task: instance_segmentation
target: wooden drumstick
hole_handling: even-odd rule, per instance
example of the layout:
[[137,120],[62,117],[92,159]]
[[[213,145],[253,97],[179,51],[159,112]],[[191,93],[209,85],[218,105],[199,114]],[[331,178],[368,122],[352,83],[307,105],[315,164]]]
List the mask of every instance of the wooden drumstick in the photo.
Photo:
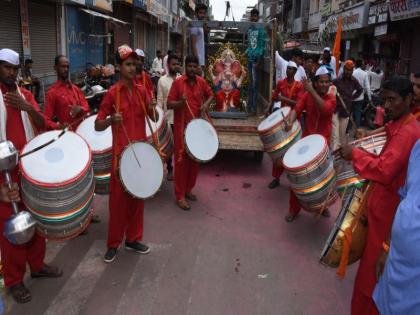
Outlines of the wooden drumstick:
[[282,112],[280,108],[281,114],[283,118],[283,120],[285,124],[286,129],[290,128],[289,127],[288,121],[287,121],[286,117],[285,117],[283,112]]

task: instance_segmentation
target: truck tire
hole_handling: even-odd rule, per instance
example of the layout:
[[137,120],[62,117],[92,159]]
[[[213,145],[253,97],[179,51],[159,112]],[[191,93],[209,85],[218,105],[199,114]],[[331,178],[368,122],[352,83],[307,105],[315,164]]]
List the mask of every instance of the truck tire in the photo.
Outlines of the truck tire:
[[255,151],[253,152],[254,156],[253,157],[254,161],[258,162],[256,163],[261,163],[263,159],[264,155],[264,152],[262,151]]

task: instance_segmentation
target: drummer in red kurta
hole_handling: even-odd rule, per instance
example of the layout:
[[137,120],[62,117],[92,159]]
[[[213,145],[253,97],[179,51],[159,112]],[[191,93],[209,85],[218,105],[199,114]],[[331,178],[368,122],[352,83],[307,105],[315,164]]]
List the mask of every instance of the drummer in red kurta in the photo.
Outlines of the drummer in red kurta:
[[[28,141],[32,139],[37,133],[45,128],[45,117],[41,114],[32,94],[26,89],[17,88],[15,83],[19,67],[19,54],[9,49],[1,49],[0,54],[0,129],[1,141],[10,140],[19,152]],[[31,301],[31,293],[24,285],[23,280],[26,270],[26,264],[29,264],[32,277],[59,277],[63,273],[57,268],[44,264],[45,250],[45,239],[36,233],[28,243],[21,245],[13,245],[3,235],[5,222],[13,215],[12,207],[10,201],[20,201],[17,184],[11,191],[4,186],[3,173],[0,177],[1,192],[0,197],[0,246],[1,258],[4,270],[4,284],[18,304]],[[12,178],[14,183],[19,183],[18,166],[12,172]]]
[[113,169],[111,176],[109,199],[109,220],[107,245],[108,249],[104,257],[104,262],[109,263],[114,261],[121,243],[125,239],[125,249],[142,254],[150,253],[150,248],[140,242],[143,237],[143,223],[144,201],[134,198],[124,190],[118,174],[118,165],[121,153],[129,145],[129,141],[146,141],[145,116],[151,100],[149,95],[143,86],[136,84],[135,79],[136,61],[137,57],[135,53],[130,47],[124,45],[119,47],[116,56],[116,61],[120,67],[121,79],[114,85],[110,89],[102,101],[95,125],[96,131],[102,131],[112,125],[113,143]]
[[54,68],[57,75],[57,82],[47,91],[46,100],[44,111],[45,116],[51,121],[50,129],[57,129],[66,125],[71,125],[71,130],[76,130],[81,121],[81,117],[85,114],[89,112],[89,106],[81,90],[69,80],[69,68],[70,66],[68,58],[62,55],[60,55],[55,58]]
[[184,139],[184,131],[188,123],[195,118],[200,118],[201,112],[207,111],[210,104],[213,99],[213,94],[211,88],[204,79],[196,75],[199,64],[197,57],[193,56],[187,56],[185,62],[186,74],[176,79],[172,86],[168,96],[168,108],[174,109],[174,137],[175,155],[174,153],[175,165],[174,180],[177,205],[184,210],[189,210],[190,206],[186,199],[196,202],[197,198],[192,192],[195,185],[199,170],[199,164],[188,156],[185,146]]
[[[274,104],[273,108],[273,112],[281,107],[276,107],[276,102],[281,102],[282,106],[288,106],[292,108],[297,104],[297,101],[301,99],[305,91],[302,83],[294,79],[297,71],[297,66],[295,62],[289,61],[286,72],[286,78],[278,81],[276,88],[272,96],[272,101]],[[282,165],[276,165],[273,163],[272,173],[273,181],[267,186],[271,189],[275,189],[274,188],[280,185],[279,179],[283,171]]]
[[144,69],[144,65],[145,57],[144,51],[140,49],[136,49],[135,51],[137,56],[136,73],[137,71],[136,78],[136,83],[142,85],[148,92],[151,98],[154,98],[155,93],[153,84],[149,75]]
[[[334,95],[329,92],[331,81],[328,71],[325,67],[322,67],[317,70],[314,83],[312,84],[307,79],[303,83],[306,91],[307,91],[295,106],[291,113],[289,121],[289,129],[295,120],[300,117],[303,111],[306,110],[305,123],[302,138],[309,135],[316,134],[322,134],[327,140],[328,144],[330,144],[332,125],[332,117],[336,107],[336,99]],[[290,189],[289,212],[285,219],[288,222],[292,222],[297,216],[301,209],[299,202],[295,194]],[[327,208],[322,214],[322,215],[329,218],[329,212]]]
[[412,101],[413,91],[409,80],[404,77],[395,77],[382,85],[382,97],[384,104],[386,116],[390,122],[386,124],[385,129],[387,136],[387,141],[378,157],[359,148],[354,148],[348,145],[341,149],[341,155],[346,160],[352,160],[354,169],[361,177],[370,180],[373,184],[367,204],[368,224],[368,232],[365,249],[361,259],[354,286],[351,310],[351,315],[375,315],[379,314],[372,298],[372,294],[376,284],[375,269],[375,263],[383,248],[382,244],[388,239],[395,213],[400,201],[398,189],[404,185],[410,153],[413,146],[420,137],[420,128],[415,118],[410,112],[410,105]]

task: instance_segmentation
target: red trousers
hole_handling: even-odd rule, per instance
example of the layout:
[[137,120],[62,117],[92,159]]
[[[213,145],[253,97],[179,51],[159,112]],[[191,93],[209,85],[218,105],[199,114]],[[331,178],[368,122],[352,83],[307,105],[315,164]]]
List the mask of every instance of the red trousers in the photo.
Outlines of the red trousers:
[[136,199],[134,198],[124,190],[118,176],[113,175],[111,179],[109,201],[109,210],[110,214],[108,226],[108,237],[107,244],[108,248],[117,248],[126,236],[126,242],[141,241],[143,236],[144,204],[143,200]]
[[[176,200],[181,200],[185,198],[185,193],[191,193],[196,183],[199,171],[199,163],[193,160],[185,152],[182,154],[177,152],[174,156],[175,160],[174,179]],[[179,158],[181,154],[182,158],[180,160]]]
[[358,290],[356,286],[355,286],[351,303],[351,315],[379,315],[376,305],[372,297],[364,295],[360,290]]
[[300,212],[301,208],[299,201],[296,196],[294,192],[290,189],[289,206],[289,213],[293,214],[297,214]]
[[4,270],[5,287],[9,287],[22,282],[26,271],[26,264],[28,263],[32,272],[39,272],[43,267],[46,247],[44,238],[36,233],[31,241],[23,245],[12,245],[3,235],[5,220],[1,218],[0,223],[0,243],[1,259]]
[[282,166],[278,166],[274,163],[273,162],[272,173],[272,177],[275,179],[279,180],[283,172],[284,168]]

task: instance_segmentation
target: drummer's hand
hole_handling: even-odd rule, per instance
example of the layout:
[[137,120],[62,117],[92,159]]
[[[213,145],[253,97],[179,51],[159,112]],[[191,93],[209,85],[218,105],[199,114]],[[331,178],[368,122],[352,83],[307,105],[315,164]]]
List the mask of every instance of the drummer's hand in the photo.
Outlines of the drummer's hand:
[[201,112],[204,112],[202,113],[208,112],[208,104],[207,106],[204,102],[201,106]]
[[81,106],[77,105],[69,105],[70,111],[70,116],[73,118],[78,116],[83,112],[83,108]]
[[353,146],[349,144],[347,144],[340,148],[340,154],[343,159],[347,161],[351,161],[352,160],[352,156]]
[[19,188],[16,182],[12,184],[12,189],[8,189],[10,188],[5,184],[1,184],[0,187],[0,200],[3,202],[8,202],[6,203],[15,202],[20,202],[20,199]]
[[121,113],[114,113],[111,117],[111,121],[112,125],[116,125],[117,126],[121,125],[123,121],[123,117]]
[[182,106],[186,106],[187,100],[185,95],[182,96],[180,101],[181,101]]
[[364,129],[357,129],[355,136],[356,139],[358,139],[362,138],[367,137],[368,134],[366,130]]
[[386,262],[389,254],[384,251],[382,251],[376,262],[376,279],[378,282],[383,273]]
[[148,111],[151,112],[155,111],[156,105],[157,107],[157,102],[155,98],[153,98],[149,104],[148,107]]
[[311,80],[310,80],[306,78],[305,77],[302,81],[303,84],[306,91],[310,92],[310,91],[314,90],[314,88],[312,84]]
[[291,123],[289,119],[286,119],[287,123],[285,126],[284,130],[287,132],[289,132],[292,128],[292,124],[293,126],[292,121]]
[[57,128],[61,130],[63,130],[71,125],[68,123],[57,123]]
[[23,97],[16,92],[10,92],[5,95],[5,100],[8,105],[18,110],[24,111],[27,112],[31,110],[32,109],[32,105],[26,101]]

